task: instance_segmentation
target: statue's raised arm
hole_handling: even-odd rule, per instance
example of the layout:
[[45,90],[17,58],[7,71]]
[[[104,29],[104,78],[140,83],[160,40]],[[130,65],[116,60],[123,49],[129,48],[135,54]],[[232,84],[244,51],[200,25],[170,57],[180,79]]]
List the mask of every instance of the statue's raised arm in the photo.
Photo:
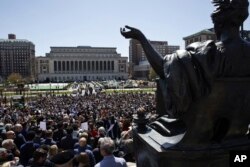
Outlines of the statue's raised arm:
[[163,66],[163,58],[152,46],[145,36],[140,30],[129,26],[125,26],[125,28],[121,28],[120,31],[122,35],[126,38],[130,38],[138,40],[141,44],[143,48],[148,60],[152,67],[158,75],[162,78],[164,77]]

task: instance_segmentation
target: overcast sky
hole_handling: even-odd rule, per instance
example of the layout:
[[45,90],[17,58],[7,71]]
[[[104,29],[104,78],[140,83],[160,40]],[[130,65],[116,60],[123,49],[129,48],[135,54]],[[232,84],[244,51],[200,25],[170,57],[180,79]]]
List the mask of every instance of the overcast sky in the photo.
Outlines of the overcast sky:
[[[117,47],[117,51],[124,56],[128,56],[128,51],[129,41],[120,35],[120,27],[127,25],[133,26],[138,28],[145,34],[148,39],[155,40],[161,40],[168,41],[169,45],[180,45],[182,50],[184,47],[184,42],[182,38],[204,29],[214,27],[210,18],[213,7],[210,0],[0,0],[0,38],[7,38],[7,34],[12,33],[16,34],[18,39],[27,39],[33,42],[36,46],[36,56],[43,56],[50,51],[50,46],[82,46],[105,47]],[[245,29],[250,30],[250,22],[248,18],[244,25]]]

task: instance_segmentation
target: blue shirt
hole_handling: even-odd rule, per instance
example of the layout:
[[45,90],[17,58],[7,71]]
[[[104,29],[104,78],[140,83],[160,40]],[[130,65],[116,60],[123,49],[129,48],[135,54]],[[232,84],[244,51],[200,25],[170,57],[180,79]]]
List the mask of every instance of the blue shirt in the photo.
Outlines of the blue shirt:
[[110,156],[104,156],[103,160],[94,166],[97,167],[127,167],[127,166],[126,162],[124,158],[119,158],[112,155]]

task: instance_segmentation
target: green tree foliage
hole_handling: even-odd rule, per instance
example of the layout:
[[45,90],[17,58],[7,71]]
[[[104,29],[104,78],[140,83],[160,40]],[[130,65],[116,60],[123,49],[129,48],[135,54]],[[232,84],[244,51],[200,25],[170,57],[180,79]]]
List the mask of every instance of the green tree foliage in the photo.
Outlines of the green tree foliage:
[[153,80],[157,78],[158,76],[152,67],[151,67],[149,71],[149,80]]
[[18,73],[13,73],[9,75],[7,79],[7,82],[11,84],[18,84],[23,82],[23,80],[22,76]]

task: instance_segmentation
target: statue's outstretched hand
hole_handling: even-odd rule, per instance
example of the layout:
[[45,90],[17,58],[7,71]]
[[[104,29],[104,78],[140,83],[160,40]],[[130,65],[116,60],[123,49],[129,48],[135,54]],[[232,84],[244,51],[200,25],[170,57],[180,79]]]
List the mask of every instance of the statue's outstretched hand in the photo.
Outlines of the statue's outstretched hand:
[[[125,28],[120,28],[120,31],[122,35],[126,38],[130,38],[139,40],[144,36],[142,32],[141,31],[137,29],[126,25]],[[128,32],[127,30],[128,28]]]

